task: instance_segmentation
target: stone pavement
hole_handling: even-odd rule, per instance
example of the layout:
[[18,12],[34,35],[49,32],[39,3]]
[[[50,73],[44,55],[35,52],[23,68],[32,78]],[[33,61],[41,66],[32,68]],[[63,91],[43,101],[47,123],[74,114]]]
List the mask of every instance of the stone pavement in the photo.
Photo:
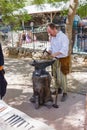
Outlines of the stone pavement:
[[[8,85],[7,92],[3,100],[9,105],[22,111],[28,115],[33,118],[41,121],[47,124],[52,127],[56,130],[84,130],[85,116],[85,95],[78,94],[74,93],[68,93],[68,98],[66,102],[60,102],[61,95],[59,95],[58,101],[59,109],[51,108],[50,109],[44,106],[42,106],[38,109],[36,110],[34,106],[29,100],[29,99],[32,95],[32,82],[31,78],[33,69],[29,64],[30,59],[19,59],[5,58],[5,67],[6,75],[5,75],[8,82]],[[82,76],[80,76],[80,79],[74,79],[78,77],[76,77],[72,75],[72,80],[78,80],[80,83],[81,77],[85,78]],[[54,99],[54,96],[53,97]]]
[[30,116],[19,110],[10,106],[11,105],[7,105],[3,100],[0,100],[0,130],[55,130],[49,126],[45,123],[42,122],[38,120],[34,120],[36,119],[30,117]]

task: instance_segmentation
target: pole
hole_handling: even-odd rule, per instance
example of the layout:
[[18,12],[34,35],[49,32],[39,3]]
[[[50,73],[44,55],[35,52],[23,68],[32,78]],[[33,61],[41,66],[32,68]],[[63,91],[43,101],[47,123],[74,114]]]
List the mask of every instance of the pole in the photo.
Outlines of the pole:
[[34,40],[34,22],[31,22],[30,24],[32,32],[32,37],[33,47],[33,51],[35,51],[35,47]]
[[14,47],[13,40],[13,28],[11,24],[10,27],[10,32],[11,38],[12,42],[11,40],[12,46],[13,47]]

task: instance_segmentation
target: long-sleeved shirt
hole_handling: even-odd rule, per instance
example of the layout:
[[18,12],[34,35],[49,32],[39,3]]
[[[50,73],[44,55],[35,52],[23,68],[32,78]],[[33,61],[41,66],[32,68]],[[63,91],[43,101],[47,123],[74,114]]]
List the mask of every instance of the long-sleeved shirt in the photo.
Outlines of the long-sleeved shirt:
[[69,46],[69,41],[67,36],[61,31],[59,31],[56,36],[57,37],[52,37],[50,41],[51,43],[49,49],[52,53],[53,54],[54,53],[59,52],[62,53],[58,55],[57,58],[67,57],[68,56]]

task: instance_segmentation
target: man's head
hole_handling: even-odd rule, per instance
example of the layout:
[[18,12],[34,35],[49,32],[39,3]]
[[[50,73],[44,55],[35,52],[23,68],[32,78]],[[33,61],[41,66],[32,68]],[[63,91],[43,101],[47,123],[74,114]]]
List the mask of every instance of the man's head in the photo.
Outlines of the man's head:
[[57,33],[57,28],[55,24],[51,23],[49,25],[48,23],[47,30],[48,34],[51,36],[55,37]]

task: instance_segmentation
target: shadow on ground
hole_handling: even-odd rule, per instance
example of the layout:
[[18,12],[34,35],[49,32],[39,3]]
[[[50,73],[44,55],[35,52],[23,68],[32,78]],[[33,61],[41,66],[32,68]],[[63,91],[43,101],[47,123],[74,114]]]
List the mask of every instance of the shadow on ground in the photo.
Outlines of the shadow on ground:
[[[79,130],[83,127],[84,121],[83,123],[83,119],[82,115],[84,114],[83,108],[84,110],[84,105],[85,97],[80,95],[70,93],[68,94],[68,98],[66,102],[60,102],[61,96],[62,95],[59,95],[58,102],[59,107],[58,109],[52,108],[54,107],[50,108],[50,109],[45,106],[40,106],[40,108],[39,109],[35,109],[34,104],[29,101],[29,99],[32,95],[32,92],[23,92],[23,90],[13,89],[8,89],[6,95],[5,94],[4,100],[11,106],[15,108],[20,110],[25,113],[31,117],[35,119],[38,119],[55,128],[55,130],[61,130],[59,129],[66,130],[73,130],[71,129]],[[53,99],[55,98],[53,95]]]

